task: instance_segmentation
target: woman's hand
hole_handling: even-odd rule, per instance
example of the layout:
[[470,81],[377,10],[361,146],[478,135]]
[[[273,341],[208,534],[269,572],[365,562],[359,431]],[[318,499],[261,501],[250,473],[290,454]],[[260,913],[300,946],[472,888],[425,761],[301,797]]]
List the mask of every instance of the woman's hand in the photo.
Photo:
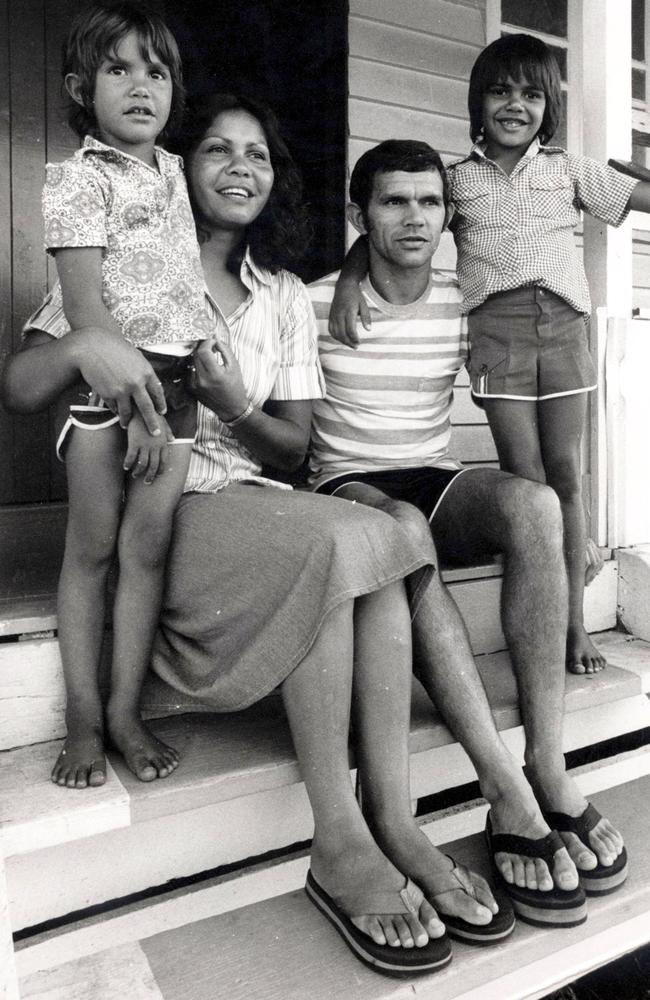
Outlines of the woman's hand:
[[249,403],[238,362],[229,347],[216,338],[202,342],[193,355],[194,374],[190,384],[191,391],[201,403],[213,411],[222,420],[227,422],[233,420],[243,413]]
[[79,371],[83,378],[99,396],[110,402],[110,406],[118,414],[122,428],[130,426],[134,405],[140,413],[146,427],[150,434],[157,436],[161,434],[158,414],[166,413],[166,405],[163,389],[151,365],[140,352],[121,337],[97,328],[86,328],[67,335],[76,338]]
[[156,477],[164,472],[167,459],[167,445],[175,439],[164,417],[155,415],[157,435],[151,434],[139,413],[135,413],[130,422],[127,431],[128,446],[123,465],[125,472],[131,472],[133,479],[143,475],[145,484],[151,484]]

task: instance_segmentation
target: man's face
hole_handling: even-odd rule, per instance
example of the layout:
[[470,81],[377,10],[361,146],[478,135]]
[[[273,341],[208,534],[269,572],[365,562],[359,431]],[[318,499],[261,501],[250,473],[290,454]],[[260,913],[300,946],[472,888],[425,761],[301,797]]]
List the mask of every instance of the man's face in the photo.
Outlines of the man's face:
[[436,169],[417,172],[394,171],[375,175],[372,195],[365,215],[357,208],[356,218],[351,216],[353,223],[360,231],[368,234],[371,259],[374,253],[390,264],[400,268],[409,269],[430,266],[431,259],[438,246],[445,219],[445,209],[442,178]]

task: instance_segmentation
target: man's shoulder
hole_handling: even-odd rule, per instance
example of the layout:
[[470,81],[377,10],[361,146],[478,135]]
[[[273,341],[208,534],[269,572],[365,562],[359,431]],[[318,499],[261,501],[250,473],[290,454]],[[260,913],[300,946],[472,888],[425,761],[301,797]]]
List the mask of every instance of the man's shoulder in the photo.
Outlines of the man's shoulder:
[[308,292],[313,301],[330,300],[333,296],[335,287],[340,275],[340,269],[310,282],[307,286]]

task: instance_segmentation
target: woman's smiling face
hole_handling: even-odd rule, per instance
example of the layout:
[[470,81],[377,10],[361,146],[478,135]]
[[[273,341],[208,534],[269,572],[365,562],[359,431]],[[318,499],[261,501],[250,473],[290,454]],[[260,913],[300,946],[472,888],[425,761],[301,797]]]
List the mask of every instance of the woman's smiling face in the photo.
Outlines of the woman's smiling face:
[[201,220],[211,228],[234,230],[245,228],[257,218],[264,208],[272,190],[274,174],[266,137],[257,119],[243,109],[223,111],[214,119],[196,148],[190,155],[187,166],[188,180],[194,203],[200,214]]

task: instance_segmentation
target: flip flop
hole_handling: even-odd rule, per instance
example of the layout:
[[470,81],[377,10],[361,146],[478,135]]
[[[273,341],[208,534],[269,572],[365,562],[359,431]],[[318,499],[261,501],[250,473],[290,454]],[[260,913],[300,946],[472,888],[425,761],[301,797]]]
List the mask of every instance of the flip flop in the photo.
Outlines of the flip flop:
[[[619,888],[626,880],[628,873],[628,864],[627,853],[625,847],[611,866],[605,866],[599,862],[595,868],[588,870],[578,868],[580,883],[586,894],[596,896],[609,894]],[[546,822],[556,831],[574,833],[585,846],[593,851],[589,838],[589,834],[603,817],[590,802],[582,814],[575,818],[561,812],[551,812],[545,813]]]
[[352,923],[351,916],[393,913],[410,913],[416,916],[424,897],[420,889],[411,881],[407,879],[404,889],[392,892],[380,891],[370,892],[359,913],[350,915],[344,913],[334,900],[319,884],[309,869],[305,886],[306,893],[314,904],[333,925],[348,946],[360,960],[375,970],[391,976],[408,976],[433,972],[448,965],[453,955],[447,935],[429,941],[424,947],[403,948],[377,944],[371,938]]
[[476,899],[470,873],[466,866],[458,865],[453,857],[447,855],[453,866],[450,871],[441,873],[440,881],[447,884],[432,896],[427,897],[436,910],[440,919],[445,925],[449,936],[467,943],[483,946],[499,943],[514,931],[516,921],[513,908],[507,895],[501,891],[492,892],[499,908],[488,924],[482,925],[475,924],[459,916],[445,913],[441,908],[439,897],[460,888],[467,894]]
[[507,882],[497,867],[494,857],[497,852],[516,854],[544,860],[551,872],[556,851],[566,847],[558,834],[554,829],[546,837],[534,839],[508,834],[498,834],[493,832],[490,813],[488,812],[485,834],[496,880],[502,891],[508,895],[512,902],[517,916],[529,924],[545,927],[572,927],[582,924],[587,918],[586,898],[583,889],[565,890],[555,887],[551,890],[531,889]]

